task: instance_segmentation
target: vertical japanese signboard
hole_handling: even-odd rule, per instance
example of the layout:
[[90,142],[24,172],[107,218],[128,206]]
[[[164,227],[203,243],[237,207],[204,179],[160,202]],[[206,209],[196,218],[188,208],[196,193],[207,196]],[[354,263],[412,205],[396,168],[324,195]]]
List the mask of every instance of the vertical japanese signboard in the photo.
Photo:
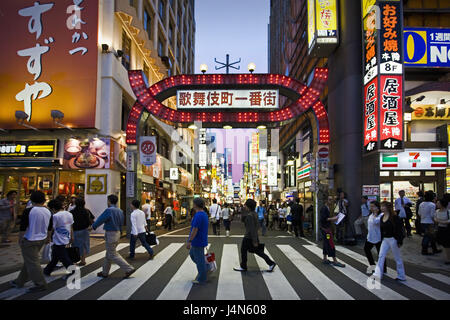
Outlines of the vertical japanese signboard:
[[380,84],[379,88],[380,96],[380,150],[399,150],[403,149],[403,28],[402,23],[403,19],[402,10],[402,1],[379,1],[381,16],[380,49]]
[[403,146],[403,66],[402,5],[401,1],[373,1],[362,0],[363,20],[363,86],[364,148],[364,153],[380,150],[401,150]]
[[24,128],[16,123],[15,112],[21,110],[29,116],[23,121],[37,128],[50,128],[54,126],[50,111],[56,109],[64,113],[64,123],[71,127],[80,128],[95,128],[98,45],[98,0],[63,0],[53,1],[15,0],[13,1],[0,1],[1,22],[0,36],[4,45],[0,53],[0,60],[4,62],[0,71],[0,81],[2,85],[0,92],[0,127],[6,129],[19,129]]
[[308,53],[314,56],[321,57],[327,57],[336,47],[338,43],[338,19],[337,0],[308,0],[307,6],[308,12]]
[[269,156],[267,157],[268,173],[268,186],[277,186],[278,184],[277,178],[278,168],[278,157],[276,156]]

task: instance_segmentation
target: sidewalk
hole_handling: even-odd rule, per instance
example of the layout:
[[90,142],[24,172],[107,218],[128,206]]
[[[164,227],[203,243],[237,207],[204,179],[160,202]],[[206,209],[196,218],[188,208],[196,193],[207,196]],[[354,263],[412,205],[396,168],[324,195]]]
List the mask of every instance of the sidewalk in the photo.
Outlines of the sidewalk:
[[[421,254],[421,247],[422,237],[419,235],[413,233],[412,238],[405,238],[402,245],[401,250],[402,259],[406,263],[414,264],[418,266],[428,268],[441,270],[445,271],[450,272],[450,266],[444,264],[446,257],[443,250],[441,253],[429,256],[425,256]],[[349,249],[359,248],[362,254],[364,254],[364,241],[358,241],[358,246],[345,246]],[[394,260],[391,252],[390,251],[387,257],[392,260]],[[374,248],[374,259],[376,256],[376,252]],[[438,249],[443,249],[442,247],[438,245]],[[431,252],[431,248],[429,248],[429,252]]]

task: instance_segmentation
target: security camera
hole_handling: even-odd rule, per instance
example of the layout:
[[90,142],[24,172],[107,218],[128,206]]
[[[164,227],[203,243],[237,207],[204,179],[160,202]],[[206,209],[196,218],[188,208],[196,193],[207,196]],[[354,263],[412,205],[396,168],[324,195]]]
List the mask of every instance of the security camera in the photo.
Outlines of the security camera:
[[64,117],[64,113],[58,110],[51,110],[51,116],[53,119],[57,119],[62,120]]
[[15,112],[15,116],[17,120],[24,120],[28,119],[29,115],[23,111],[19,110]]

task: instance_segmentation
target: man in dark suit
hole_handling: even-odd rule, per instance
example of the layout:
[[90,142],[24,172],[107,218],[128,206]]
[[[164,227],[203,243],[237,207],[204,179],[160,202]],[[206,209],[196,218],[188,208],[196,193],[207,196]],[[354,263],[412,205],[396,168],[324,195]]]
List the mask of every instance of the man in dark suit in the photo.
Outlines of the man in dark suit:
[[298,229],[300,232],[300,236],[305,238],[303,230],[303,207],[300,203],[300,199],[296,198],[294,203],[291,206],[292,223],[295,234],[295,237],[298,238]]

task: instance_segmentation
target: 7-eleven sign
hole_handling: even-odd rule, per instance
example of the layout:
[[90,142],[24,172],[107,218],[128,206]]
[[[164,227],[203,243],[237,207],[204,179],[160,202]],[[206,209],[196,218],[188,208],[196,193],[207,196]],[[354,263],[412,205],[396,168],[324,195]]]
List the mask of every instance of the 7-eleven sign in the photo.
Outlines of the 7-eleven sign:
[[438,150],[439,151],[417,150],[405,150],[405,152],[393,154],[382,153],[380,156],[380,168],[384,170],[437,170],[446,169],[447,165],[447,152]]

